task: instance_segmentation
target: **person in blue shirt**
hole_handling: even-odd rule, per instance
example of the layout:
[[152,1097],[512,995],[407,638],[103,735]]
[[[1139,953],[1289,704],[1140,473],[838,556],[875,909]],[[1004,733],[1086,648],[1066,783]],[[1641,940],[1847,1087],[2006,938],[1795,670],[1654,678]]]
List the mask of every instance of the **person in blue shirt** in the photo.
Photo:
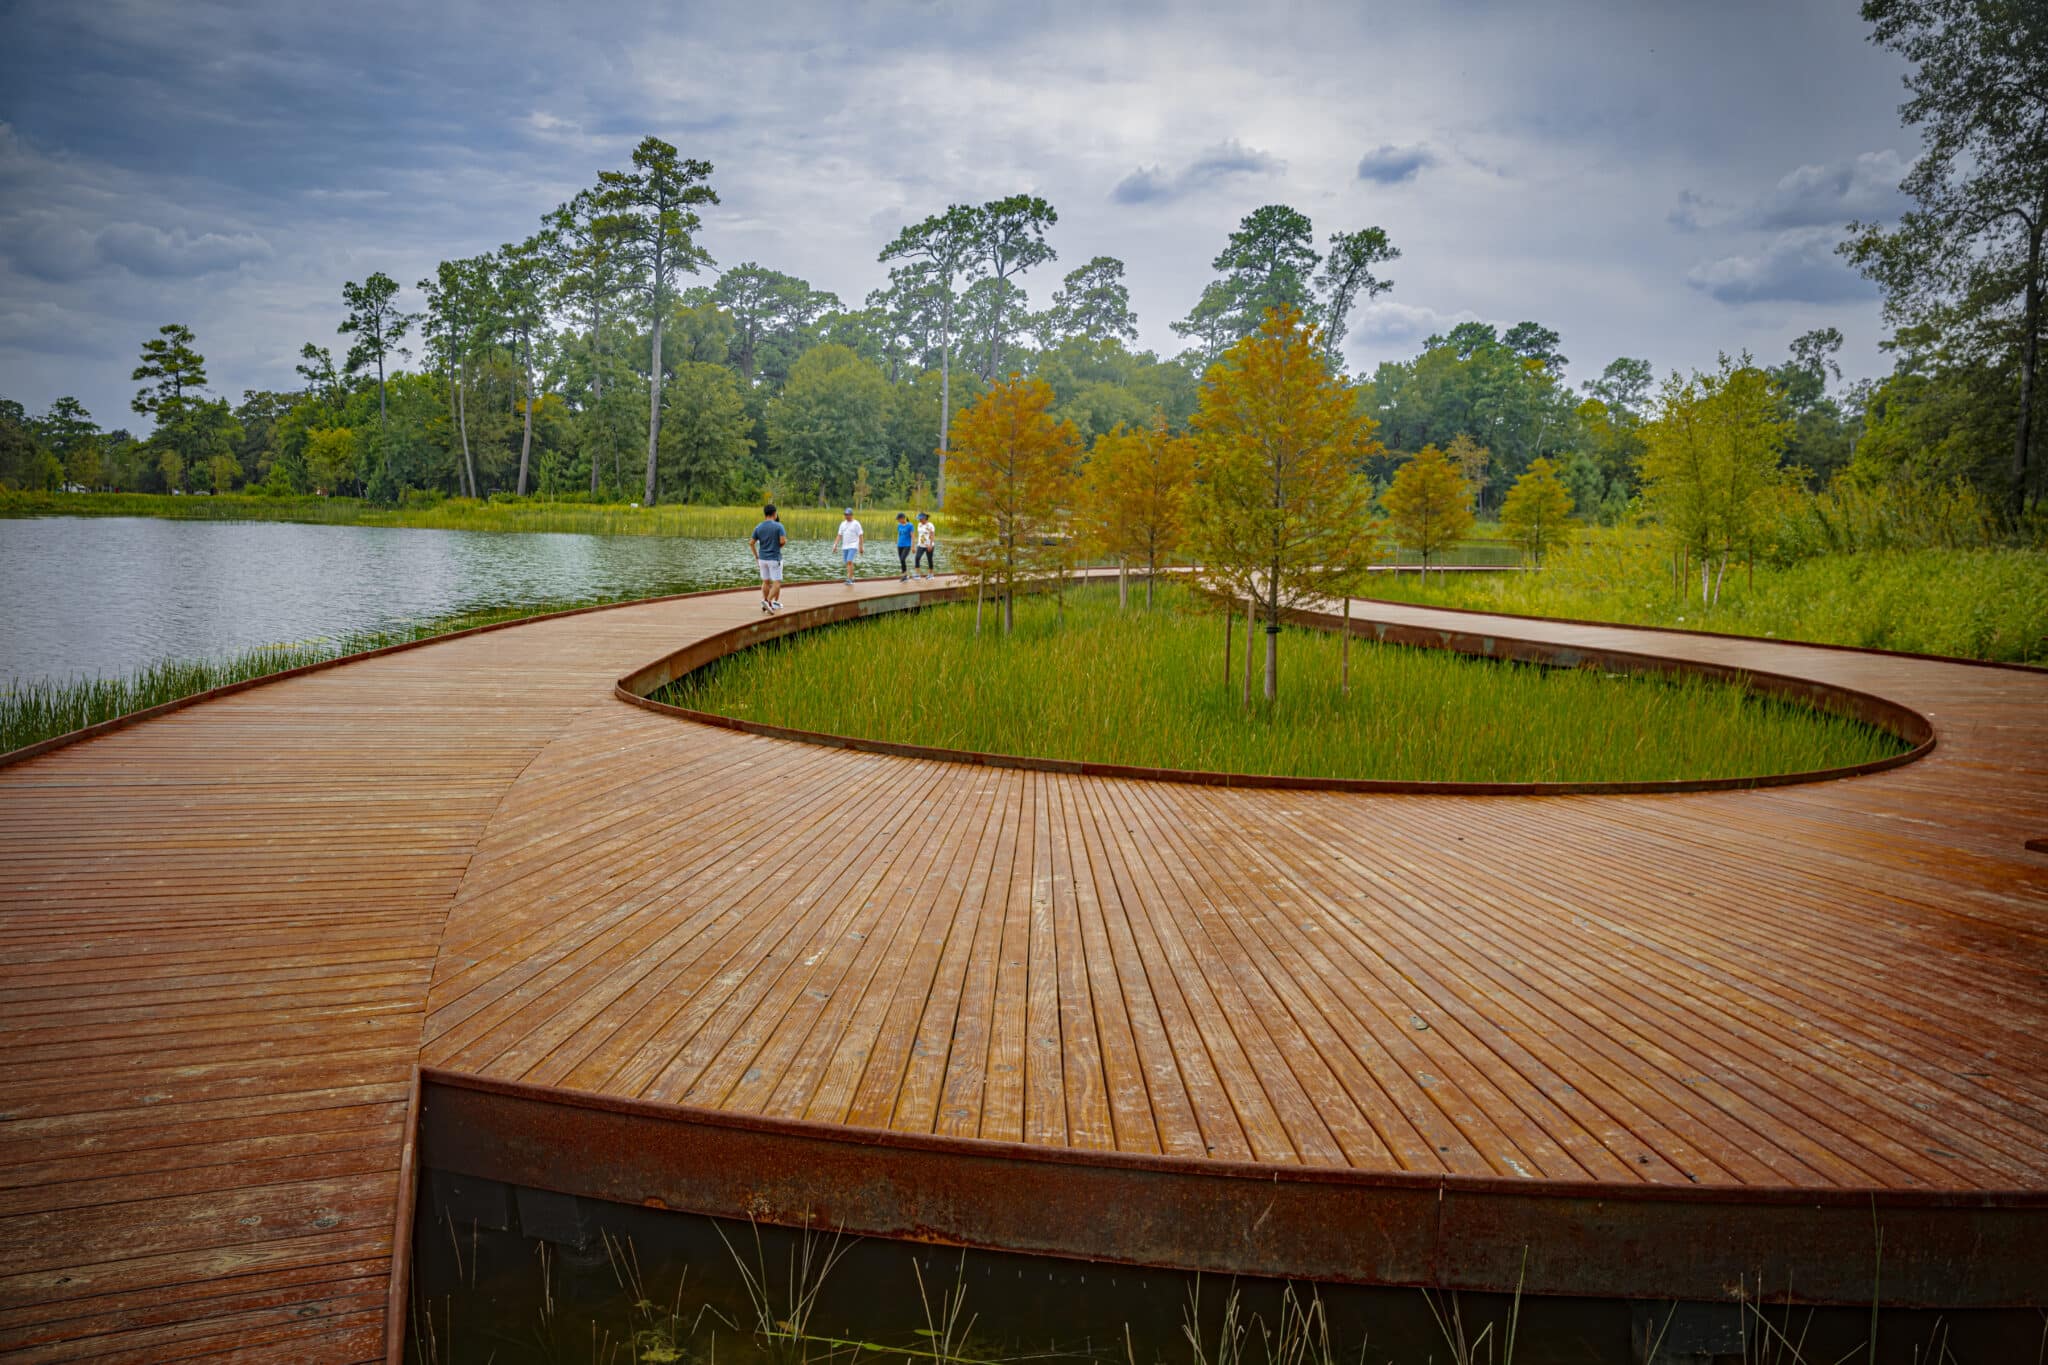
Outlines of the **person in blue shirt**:
[[783,578],[783,548],[787,540],[785,529],[776,518],[776,506],[769,504],[763,508],[764,519],[750,532],[748,539],[754,551],[762,586],[762,610],[773,613],[780,610],[779,594]]
[[901,581],[910,581],[910,561],[913,545],[914,529],[906,514],[898,512],[896,519],[896,546],[898,551]]

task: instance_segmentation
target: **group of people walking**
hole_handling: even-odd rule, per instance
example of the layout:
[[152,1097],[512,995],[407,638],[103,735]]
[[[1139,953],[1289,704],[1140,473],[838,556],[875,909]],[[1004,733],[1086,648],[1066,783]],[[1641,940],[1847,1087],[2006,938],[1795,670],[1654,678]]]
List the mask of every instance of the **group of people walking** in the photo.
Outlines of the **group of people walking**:
[[[762,587],[762,611],[772,612],[781,610],[780,593],[783,576],[783,550],[789,540],[774,503],[763,507],[763,519],[747,536],[755,557]],[[906,513],[896,514],[897,549],[902,582],[916,576],[929,579],[935,575],[936,527],[928,512],[919,512],[914,524]],[[853,586],[855,562],[864,555],[865,531],[850,505],[833,539],[843,564],[846,586]]]

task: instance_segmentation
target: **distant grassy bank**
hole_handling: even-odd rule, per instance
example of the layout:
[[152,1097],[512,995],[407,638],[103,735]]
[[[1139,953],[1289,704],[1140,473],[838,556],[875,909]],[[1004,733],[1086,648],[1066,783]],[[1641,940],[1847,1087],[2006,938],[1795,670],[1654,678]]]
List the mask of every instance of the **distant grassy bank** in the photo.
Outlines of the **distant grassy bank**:
[[1747,776],[1849,765],[1898,753],[1899,741],[1861,724],[1757,698],[1735,687],[1703,681],[1663,682],[1471,660],[1435,651],[1355,643],[1349,696],[1340,691],[1338,640],[1329,633],[1289,629],[1280,644],[1281,696],[1277,707],[1240,708],[1236,683],[1223,682],[1221,617],[1196,608],[1184,588],[1167,589],[1157,610],[1118,612],[1114,588],[1094,587],[1071,593],[1064,620],[1043,596],[1020,601],[1017,632],[1007,640],[987,625],[977,638],[972,606],[940,607],[805,633],[734,656],[663,691],[662,701],[788,727],[969,750],[1189,769],[1401,780],[1510,782],[1675,780]]
[[1680,628],[2009,662],[2048,663],[2048,550],[1998,548],[1873,550],[1819,555],[1782,568],[1758,565],[1753,580],[1740,565],[1729,569],[1718,605],[1702,608],[1695,577],[1682,593],[1663,551],[1642,535],[1598,534],[1557,555],[1542,572],[1510,575],[1376,575],[1364,592],[1391,600],[1529,615]]
[[[149,494],[57,494],[0,491],[0,517],[51,516],[121,516],[210,521],[260,521],[499,532],[540,532],[612,535],[666,536],[709,539],[743,537],[760,519],[760,507],[712,507],[678,504],[652,507],[534,499],[503,502],[444,499],[394,506],[341,497],[193,496]],[[826,539],[832,535],[842,515],[838,509],[784,508],[780,517],[795,539]]]

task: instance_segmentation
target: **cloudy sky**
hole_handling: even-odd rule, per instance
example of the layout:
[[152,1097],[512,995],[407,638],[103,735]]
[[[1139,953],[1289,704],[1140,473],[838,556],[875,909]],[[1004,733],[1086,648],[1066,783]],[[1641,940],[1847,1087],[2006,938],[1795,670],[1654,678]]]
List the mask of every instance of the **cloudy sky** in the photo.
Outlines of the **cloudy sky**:
[[1424,336],[1463,319],[1538,320],[1560,331],[1576,382],[1622,353],[1684,368],[1745,347],[1773,362],[1802,330],[1840,326],[1850,376],[1881,371],[1877,298],[1831,251],[1850,218],[1890,217],[1917,138],[1897,123],[1902,67],[1868,43],[1853,0],[1347,0],[1337,3],[964,3],[752,0],[749,4],[275,0],[0,0],[0,393],[38,410],[73,392],[108,426],[125,425],[138,343],[167,320],[194,327],[218,393],[291,385],[301,342],[334,343],[341,284],[380,268],[410,286],[438,262],[510,241],[652,132],[717,167],[703,241],[721,265],[757,260],[857,301],[885,278],[875,253],[901,226],[947,205],[1029,189],[1055,203],[1058,261],[1023,280],[1040,305],[1065,271],[1100,253],[1125,259],[1144,344],[1167,353],[1229,230],[1259,204],[1291,203],[1327,233],[1378,223],[1402,250],[1394,291],[1362,317],[1346,348],[1355,368],[1414,354]]

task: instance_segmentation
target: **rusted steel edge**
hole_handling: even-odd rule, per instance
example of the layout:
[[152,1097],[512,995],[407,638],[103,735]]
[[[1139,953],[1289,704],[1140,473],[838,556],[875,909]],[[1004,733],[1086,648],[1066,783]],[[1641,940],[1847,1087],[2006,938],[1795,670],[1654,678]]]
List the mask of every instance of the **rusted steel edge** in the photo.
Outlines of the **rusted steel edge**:
[[405,1365],[405,1330],[409,1297],[418,1178],[417,1154],[422,1102],[422,1070],[415,1064],[410,1078],[397,1182],[396,1207],[386,1311],[385,1352],[386,1365]]
[[1155,1156],[843,1127],[562,1090],[426,1068],[421,1074],[430,1105],[421,1136],[421,1166],[607,1201],[870,1236],[1209,1272],[1536,1294],[1637,1298],[1727,1299],[1757,1276],[1804,1302],[1957,1308],[2048,1304],[2037,1253],[2048,1227],[2048,1191],[1947,1191],[1638,1185],[1535,1181]]
[[[506,629],[598,612],[756,590],[745,585],[563,609],[401,642],[250,678],[176,699],[0,753],[0,768],[20,763],[52,751],[209,701],[280,681],[404,651]],[[834,579],[804,580],[828,583]]]
[[[1224,787],[1418,795],[1531,796],[1661,794],[1757,789],[1812,783],[1883,772],[1926,757],[1938,744],[1934,723],[1920,713],[1888,698],[1806,678],[1622,650],[1581,648],[1542,641],[1397,624],[1353,615],[1351,633],[1398,645],[1438,649],[1501,661],[1568,667],[1611,666],[1632,673],[1703,676],[1744,685],[1767,696],[1845,715],[1882,728],[1910,746],[1904,753],[1859,764],[1798,772],[1708,779],[1620,782],[1437,782],[1238,773],[1149,767],[946,748],[785,727],[656,702],[648,695],[687,674],[741,650],[808,629],[972,596],[969,586],[953,586],[847,601],[770,618],[704,637],[617,680],[616,698],[655,713],[749,734],[884,755],[1076,775]],[[1343,618],[1331,613],[1294,610],[1287,617],[1315,628],[1341,629]]]

